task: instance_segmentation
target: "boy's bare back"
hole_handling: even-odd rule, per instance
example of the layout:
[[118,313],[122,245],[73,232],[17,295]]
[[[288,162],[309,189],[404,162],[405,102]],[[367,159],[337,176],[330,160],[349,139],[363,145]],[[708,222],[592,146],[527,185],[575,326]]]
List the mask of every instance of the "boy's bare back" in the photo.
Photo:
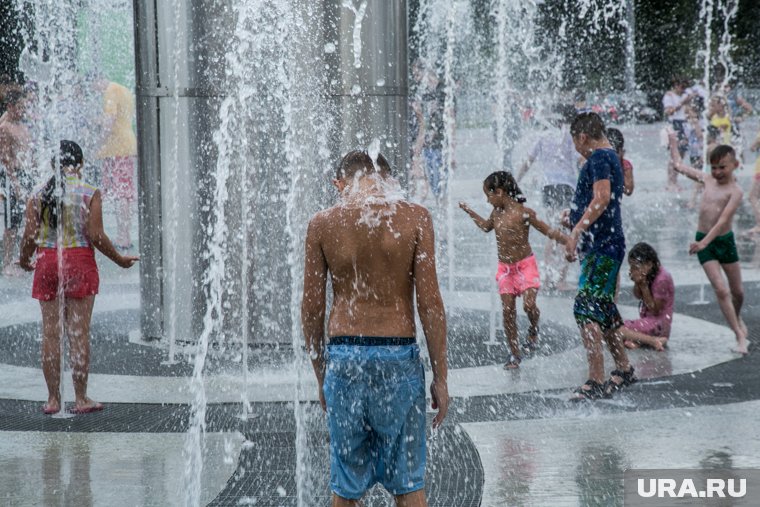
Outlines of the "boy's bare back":
[[389,203],[354,206],[338,205],[317,214],[310,223],[307,238],[307,253],[311,244],[320,250],[331,276],[334,299],[328,323],[328,336],[388,336],[415,337],[413,294],[417,282],[418,298],[434,286],[438,295],[433,249],[432,222],[428,211],[423,207],[403,201]]

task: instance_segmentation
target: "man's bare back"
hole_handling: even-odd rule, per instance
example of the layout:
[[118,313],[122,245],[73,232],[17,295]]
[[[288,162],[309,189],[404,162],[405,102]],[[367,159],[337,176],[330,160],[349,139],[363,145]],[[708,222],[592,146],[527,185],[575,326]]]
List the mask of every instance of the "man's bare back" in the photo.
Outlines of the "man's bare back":
[[413,304],[415,260],[418,243],[427,226],[431,226],[429,213],[421,206],[401,201],[392,203],[352,207],[340,204],[317,214],[312,221],[310,228],[321,248],[331,276],[334,298],[328,324],[328,335],[333,336],[390,336],[415,337],[415,326]]

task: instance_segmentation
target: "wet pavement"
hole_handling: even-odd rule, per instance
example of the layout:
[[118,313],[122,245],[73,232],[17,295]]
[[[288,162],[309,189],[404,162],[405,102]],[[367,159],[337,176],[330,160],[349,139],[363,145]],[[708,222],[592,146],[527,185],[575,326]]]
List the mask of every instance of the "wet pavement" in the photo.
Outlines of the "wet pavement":
[[[624,201],[628,245],[643,238],[655,245],[677,285],[676,317],[668,352],[636,351],[630,355],[642,381],[612,399],[593,403],[569,403],[569,390],[586,380],[583,353],[569,310],[573,292],[541,291],[543,348],[515,373],[502,370],[507,353],[493,296],[494,244],[459,213],[451,221],[456,239],[451,276],[445,255],[441,261],[441,277],[451,324],[450,342],[452,407],[444,429],[430,436],[427,492],[431,506],[569,505],[622,505],[622,472],[628,468],[760,468],[755,415],[760,405],[760,357],[756,350],[743,359],[730,351],[733,341],[696,260],[685,253],[696,222],[695,212],[687,208],[691,187],[679,195],[664,192],[664,151],[656,146],[658,125],[623,129],[637,180],[637,191]],[[103,412],[66,418],[45,417],[39,409],[47,394],[38,364],[39,308],[28,296],[29,279],[0,279],[0,465],[0,505],[183,505],[184,439],[189,417],[188,359],[168,365],[166,344],[140,341],[137,271],[123,272],[102,262],[103,284],[93,320],[93,359],[89,394],[108,405]],[[251,348],[245,376],[239,350],[229,350],[211,359],[207,382],[209,402],[201,502],[213,505],[296,505],[297,462],[305,467],[300,475],[305,505],[327,505],[327,436],[310,370],[294,366],[292,349]],[[454,195],[486,213],[480,182],[491,170],[492,140],[485,129],[461,131]],[[753,342],[760,340],[760,271],[753,244],[740,243],[746,292],[744,314]],[[620,299],[623,314],[635,314],[635,303],[624,275]],[[297,424],[293,400],[297,383],[304,401],[298,410],[307,416]],[[387,495],[374,490],[365,505],[389,505]],[[748,227],[746,204],[737,217],[736,231]],[[530,173],[524,184],[530,203],[537,201]],[[543,260],[542,238],[533,233],[534,251]],[[738,175],[746,189],[749,170]],[[522,314],[518,324],[524,335],[527,322]],[[294,442],[300,434],[300,459]],[[240,399],[252,401],[246,412]],[[69,378],[64,397],[70,400]]]

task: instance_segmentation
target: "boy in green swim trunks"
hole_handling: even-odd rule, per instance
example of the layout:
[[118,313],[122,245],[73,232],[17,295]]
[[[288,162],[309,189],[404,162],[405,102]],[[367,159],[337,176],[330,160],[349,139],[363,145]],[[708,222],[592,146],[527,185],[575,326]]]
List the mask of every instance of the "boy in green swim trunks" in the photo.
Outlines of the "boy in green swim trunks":
[[[741,202],[743,193],[732,173],[739,165],[734,149],[727,145],[718,145],[710,154],[711,173],[707,174],[684,164],[678,151],[676,134],[670,133],[671,157],[676,170],[693,180],[704,184],[704,189],[700,206],[696,239],[689,247],[689,254],[696,254],[714,290],[721,309],[730,327],[735,334],[737,342],[736,352],[743,354],[748,353],[747,342],[748,331],[740,315],[743,300],[743,291],[740,266],[732,229],[733,218]],[[720,270],[726,274],[728,287]]]

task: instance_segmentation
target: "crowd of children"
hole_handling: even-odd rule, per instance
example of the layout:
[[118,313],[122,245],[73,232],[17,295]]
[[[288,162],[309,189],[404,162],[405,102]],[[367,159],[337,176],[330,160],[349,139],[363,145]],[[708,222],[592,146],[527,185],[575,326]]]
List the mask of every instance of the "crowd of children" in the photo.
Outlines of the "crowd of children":
[[[589,111],[574,116],[567,132],[561,127],[551,140],[540,138],[516,177],[506,171],[494,172],[485,179],[482,190],[493,209],[487,219],[479,215],[465,202],[458,204],[484,232],[495,231],[498,251],[497,287],[502,300],[504,325],[509,351],[505,369],[519,368],[525,354],[530,354],[538,348],[540,311],[535,301],[541,284],[538,266],[529,241],[530,227],[534,228],[555,242],[564,245],[567,261],[580,260],[580,275],[573,311],[586,349],[589,369],[588,380],[574,392],[572,399],[602,399],[637,380],[625,350],[643,347],[665,352],[670,335],[675,297],[674,279],[661,263],[656,250],[646,242],[637,243],[628,253],[628,275],[633,284],[633,295],[639,302],[639,318],[623,321],[616,306],[622,264],[626,256],[621,211],[622,196],[630,196],[634,189],[633,165],[625,158],[624,136],[620,130],[606,127],[599,116]],[[689,107],[681,118],[672,119],[668,134],[670,155],[669,172],[682,174],[698,183],[701,199],[695,240],[689,247],[689,253],[696,255],[715,292],[721,310],[736,339],[735,353],[748,354],[748,330],[741,317],[743,293],[739,260],[731,224],[743,196],[733,173],[741,165],[736,152],[721,134],[721,109],[711,104],[716,111],[712,116],[707,148],[710,172],[703,172],[703,129],[696,107]],[[528,207],[517,182],[537,160],[547,165],[550,176],[566,165],[577,175],[556,228],[538,218],[536,211]],[[519,344],[515,310],[517,297],[521,297],[529,323],[526,344]],[[695,98],[681,99],[686,83],[677,81],[665,109],[671,116]],[[616,366],[609,376],[605,375],[603,349],[606,343]],[[760,196],[760,157],[751,187],[756,201]],[[575,147],[572,159],[563,152],[565,134]],[[752,205],[760,224],[760,206],[753,200]],[[558,210],[544,202],[545,207],[553,216]],[[760,150],[759,136],[750,149]],[[759,225],[747,232],[754,235],[760,231]],[[682,161],[687,154],[690,166]],[[542,153],[548,145],[552,153]]]

